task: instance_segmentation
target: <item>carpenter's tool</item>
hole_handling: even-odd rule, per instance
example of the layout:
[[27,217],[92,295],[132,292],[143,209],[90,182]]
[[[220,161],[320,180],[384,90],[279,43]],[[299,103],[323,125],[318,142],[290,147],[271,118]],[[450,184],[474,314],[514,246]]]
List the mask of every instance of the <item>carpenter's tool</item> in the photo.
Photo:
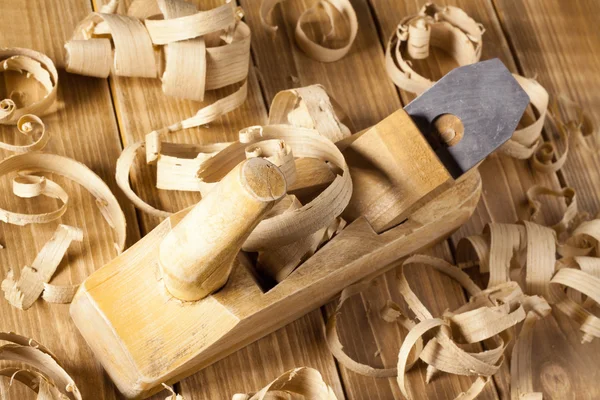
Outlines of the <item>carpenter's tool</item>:
[[244,252],[239,252],[241,243],[272,204],[285,193],[285,182],[279,170],[264,160],[252,159],[236,167],[196,206],[173,215],[124,253],[90,276],[80,288],[71,306],[71,314],[77,326],[122,393],[129,398],[143,398],[161,389],[160,384],[176,382],[288,323],[330,300],[345,287],[359,280],[378,275],[392,267],[397,260],[441,240],[467,220],[474,210],[481,190],[480,177],[476,170],[467,171],[511,137],[529,99],[499,60],[491,60],[453,70],[419,98],[370,129],[339,145],[347,158],[354,184],[353,197],[346,212],[351,223],[289,276],[265,293],[254,280],[252,263]]

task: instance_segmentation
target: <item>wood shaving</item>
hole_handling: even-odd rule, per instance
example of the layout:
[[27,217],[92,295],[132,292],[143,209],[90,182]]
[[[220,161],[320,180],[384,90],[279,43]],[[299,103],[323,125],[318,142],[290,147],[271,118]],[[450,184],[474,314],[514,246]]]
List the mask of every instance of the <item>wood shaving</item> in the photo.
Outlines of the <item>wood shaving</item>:
[[[192,189],[205,193],[234,167],[248,157],[260,155],[267,158],[281,168],[290,184],[296,179],[296,159],[303,158],[319,159],[330,164],[339,172],[330,184],[310,202],[297,208],[263,220],[252,233],[242,248],[247,251],[264,250],[286,246],[299,241],[303,241],[301,254],[283,249],[283,253],[272,255],[281,262],[283,255],[289,263],[282,273],[278,272],[280,278],[293,270],[314,248],[333,236],[340,226],[338,217],[348,203],[352,190],[352,183],[344,157],[332,141],[347,138],[350,130],[337,117],[335,104],[320,85],[285,92],[275,97],[271,108],[275,113],[270,121],[288,123],[249,127],[239,132],[239,141],[205,146],[183,145],[162,142],[162,137],[177,127],[150,133],[146,138],[146,142],[140,142],[127,146],[117,162],[117,183],[136,207],[154,216],[167,217],[170,213],[152,207],[137,196],[130,186],[129,175],[138,150],[145,148],[147,162],[157,164],[161,169],[157,174],[163,188]],[[227,111],[228,107],[216,103],[206,108],[204,123]],[[180,183],[163,183],[176,180]],[[261,259],[272,257],[265,254]]]
[[[569,148],[574,144],[580,144],[588,150],[598,148],[598,140],[599,134],[589,117],[579,105],[562,95],[557,98],[551,100],[547,91],[534,79],[527,78],[514,74],[513,75],[530,98],[530,103],[536,111],[537,115],[533,123],[514,132],[510,140],[499,149],[500,152],[517,159],[530,159],[532,165],[535,170],[544,173],[554,173],[561,169],[565,163],[569,152]],[[546,125],[548,133],[563,143],[564,149],[560,155],[553,141],[543,141],[542,131]],[[591,137],[591,144],[586,140],[586,136]]]
[[42,297],[45,301],[50,303],[65,304],[71,303],[76,293],[79,288],[79,285],[56,285],[48,283],[44,283],[44,289],[42,293]]
[[[315,369],[304,367],[290,370],[281,375],[258,392],[254,394],[235,394],[231,400],[262,400],[278,398],[282,395],[295,394],[301,395],[307,400],[338,400],[333,391],[324,381],[320,373]],[[280,392],[279,396],[277,392]]]
[[[199,11],[195,5],[181,0],[137,0],[132,3],[126,15],[115,14],[119,1],[112,1],[104,7],[100,13],[91,13],[77,27],[73,36],[65,46],[67,53],[66,69],[70,72],[90,76],[105,78],[112,74],[131,77],[161,78],[163,91],[166,95],[202,102],[206,91],[240,83],[245,87],[249,68],[250,52],[250,29],[241,19],[241,12],[232,1],[207,11]],[[198,126],[205,123],[193,117],[179,123],[183,127]],[[242,89],[237,96],[243,98],[235,104],[240,105],[246,98],[246,90]]]
[[[207,187],[197,176],[197,172],[201,165],[218,150],[228,147],[229,143],[223,143],[204,146],[163,143],[162,139],[166,134],[180,130],[206,124],[215,120],[238,107],[245,101],[247,94],[247,81],[236,92],[198,111],[196,115],[192,117],[157,131],[153,131],[146,136],[146,141],[133,143],[125,148],[117,161],[116,172],[116,181],[125,194],[136,207],[149,214],[163,218],[171,215],[169,212],[157,209],[144,202],[131,188],[129,177],[130,171],[134,164],[137,152],[141,149],[145,149],[147,164],[157,164],[157,187],[174,190],[196,190],[201,191]],[[164,147],[164,160],[162,152]]]
[[277,93],[272,102],[269,112],[269,124],[289,124],[294,126],[307,128],[316,130],[322,135],[335,142],[348,138],[351,134],[350,130],[337,116],[343,114],[342,110],[321,85],[311,85],[304,87],[281,91]]
[[[43,98],[31,104],[20,107],[10,98],[0,100],[0,125],[13,125],[17,122],[21,133],[28,134],[29,130],[26,124],[35,122],[43,126],[37,117],[30,115],[20,122],[21,118],[28,114],[42,116],[49,112],[56,101],[58,82],[58,73],[52,60],[44,54],[33,50],[21,48],[0,48],[0,71],[16,71],[31,77],[40,83],[46,92]],[[37,143],[32,144],[33,148],[26,149],[15,146],[11,148],[10,145],[4,144],[0,147],[13,151],[29,151],[42,148],[45,144],[42,134]]]
[[[538,171],[545,173],[550,173],[558,171],[565,164],[571,145],[581,145],[589,151],[593,151],[598,149],[598,131],[591,121],[591,119],[579,105],[566,97],[562,95],[550,102],[548,116],[550,134],[557,136],[564,145],[564,149],[560,155],[554,142],[550,141],[543,143],[537,150],[532,159],[532,165]],[[586,140],[586,136],[590,136],[592,140],[592,145]]]
[[[46,131],[45,125],[39,117],[31,114],[22,115],[17,122],[17,128],[20,133],[33,139],[33,143],[26,145],[14,145],[2,142],[0,142],[0,148],[17,153],[23,153],[31,151],[40,150],[44,148],[49,140],[49,136]],[[40,129],[36,129],[37,126]]]
[[[0,346],[0,360],[15,366],[6,366],[0,370],[0,376],[10,377],[10,387],[15,379],[22,383],[38,394],[37,399],[42,400],[83,400],[76,384],[59,363],[54,355],[46,348],[33,340],[17,334],[0,332],[0,340],[9,342]],[[23,364],[31,369],[23,368]]]
[[[436,83],[412,70],[412,60],[424,59],[429,56],[429,47],[434,46],[447,51],[457,62],[461,66],[478,62],[481,55],[483,26],[475,21],[459,8],[451,6],[440,6],[427,2],[416,15],[406,17],[399,23],[397,31],[391,36],[386,49],[386,66],[389,77],[399,88],[419,95]],[[600,130],[595,129],[590,118],[577,104],[562,96],[551,103],[548,92],[534,79],[512,74],[530,98],[530,103],[537,113],[532,123],[514,132],[510,140],[500,147],[499,152],[518,159],[530,159],[534,169],[543,173],[557,172],[565,163],[569,149],[569,142],[576,140],[592,150],[600,148]],[[542,133],[548,115],[566,149],[559,156],[554,142],[543,142]],[[591,136],[592,145],[584,136]]]
[[530,219],[535,222],[541,213],[542,203],[538,200],[542,196],[549,196],[561,198],[564,198],[567,206],[560,221],[550,227],[559,235],[568,231],[575,222],[583,216],[577,212],[577,201],[574,189],[569,187],[564,188],[560,190],[555,190],[547,188],[541,185],[534,185],[527,190],[526,195],[530,211]]
[[37,173],[54,173],[65,177],[79,184],[89,191],[96,199],[96,203],[105,220],[115,230],[116,240],[114,246],[118,253],[122,252],[125,246],[126,230],[126,222],[124,214],[117,200],[105,182],[85,165],[67,157],[41,152],[31,152],[12,156],[0,161],[0,177],[15,172],[24,172],[13,181],[13,191],[16,195],[24,197],[34,197],[41,194],[47,196],[61,199],[63,206],[59,209],[52,212],[41,214],[25,214],[17,213],[0,208],[0,220],[4,222],[22,226],[32,223],[46,223],[58,218],[64,213],[68,200],[68,196],[62,188],[47,178],[31,175]]
[[548,108],[549,102],[549,94],[536,80],[513,74],[513,76],[530,98],[530,105],[534,108],[537,113],[537,117],[534,122],[525,127],[516,130],[508,141],[500,147],[499,151],[511,157],[519,159],[527,159],[531,158],[540,146],[542,140],[541,137]]
[[[398,289],[414,316],[413,320],[398,309],[386,307],[379,315],[387,321],[403,319],[412,323],[399,351],[397,369],[377,369],[353,360],[344,352],[335,327],[336,321],[347,298],[366,289],[371,282],[361,282],[342,291],[336,312],[327,321],[327,343],[334,356],[349,370],[371,376],[390,376],[397,373],[400,389],[407,398],[414,398],[405,385],[405,374],[418,358],[427,364],[427,382],[439,371],[455,374],[477,376],[470,389],[456,398],[471,399],[481,392],[490,378],[500,367],[504,359],[504,352],[512,336],[511,332],[519,323],[523,322],[511,355],[511,399],[541,398],[541,393],[534,390],[531,372],[533,329],[535,322],[548,315],[554,310],[559,310],[580,325],[582,342],[588,342],[600,336],[600,320],[592,311],[600,302],[600,219],[588,219],[577,211],[574,190],[568,189],[558,192],[535,186],[529,192],[529,198],[536,215],[540,206],[536,196],[548,194],[567,198],[568,206],[562,220],[550,228],[527,221],[517,224],[489,224],[481,235],[460,239],[456,255],[458,265],[463,269],[479,265],[480,272],[490,274],[487,290],[482,290],[459,268],[439,259],[418,255],[407,258],[398,270]],[[416,263],[428,265],[456,280],[470,295],[470,301],[453,312],[447,311],[440,317],[434,317],[411,289],[404,272],[405,266]],[[489,350],[476,353],[468,353],[459,346],[465,343],[478,343],[485,341]],[[586,256],[564,256],[556,258],[560,245],[569,245],[571,255],[577,249],[584,251]],[[433,330],[434,336],[423,346],[425,334]],[[496,346],[490,348],[490,339]]]
[[410,58],[417,59],[423,59],[429,57],[429,47],[434,46],[445,50],[462,66],[478,62],[481,56],[482,42],[482,36],[485,30],[482,25],[474,20],[458,7],[448,6],[441,6],[431,3],[426,3],[416,15],[408,16],[401,20],[396,31],[389,39],[386,50],[386,66],[388,74],[397,87],[419,95],[432,86],[435,82],[420,75],[412,69]]
[[[299,18],[296,24],[295,33],[295,39],[298,46],[303,51],[310,57],[318,61],[325,62],[333,62],[338,60],[345,56],[349,51],[355,39],[358,32],[358,20],[355,12],[349,0],[324,0],[315,3],[313,7],[304,11]],[[328,18],[329,30],[324,36],[320,43],[314,42],[306,33],[303,26],[313,21],[316,14],[321,11],[324,11]],[[270,22],[270,17],[273,10],[276,5],[286,0],[262,0],[260,8],[260,17],[263,28],[274,34],[279,28]],[[343,24],[345,29],[348,33],[341,46],[337,47],[328,46],[327,42],[337,38],[336,27],[338,23]]]
[[180,396],[182,395],[176,393],[171,386],[169,386],[163,383],[162,386],[172,394],[164,399],[167,400],[184,400],[183,396]]
[[72,241],[79,241],[83,240],[83,233],[80,229],[60,224],[52,238],[45,244],[37,255],[31,266],[26,266],[21,270],[19,279],[15,281],[14,272],[11,268],[6,278],[2,282],[1,287],[4,292],[6,298],[9,302],[13,306],[23,310],[30,308],[37,299],[41,296],[45,286],[51,279]]
[[[397,368],[375,368],[363,363],[358,362],[353,359],[344,351],[337,332],[337,319],[341,312],[344,303],[351,297],[360,293],[372,285],[372,281],[363,281],[345,288],[342,292],[338,304],[334,313],[328,320],[326,326],[326,334],[327,344],[331,352],[344,367],[360,374],[373,377],[392,377],[397,375]],[[387,305],[386,309],[381,313],[382,317],[388,322],[395,321],[399,322],[408,330],[412,329],[416,324],[412,319],[405,317],[399,309],[392,305]],[[416,349],[413,353],[411,358],[406,361],[409,369],[417,360],[419,354],[422,350],[423,346],[422,340],[418,340]]]
[[31,223],[46,223],[60,218],[66,210],[69,199],[68,194],[56,183],[45,177],[23,173],[19,173],[12,181],[13,193],[17,196],[23,198],[34,198],[42,195],[47,197],[59,199],[62,203],[61,207],[51,212],[40,214],[25,214],[8,211],[0,208],[0,220],[7,223],[22,226]]

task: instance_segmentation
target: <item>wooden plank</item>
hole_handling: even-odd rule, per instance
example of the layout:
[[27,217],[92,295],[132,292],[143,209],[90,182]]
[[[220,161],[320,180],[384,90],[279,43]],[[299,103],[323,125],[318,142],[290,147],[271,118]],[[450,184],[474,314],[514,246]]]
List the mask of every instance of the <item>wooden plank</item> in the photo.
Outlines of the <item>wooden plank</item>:
[[[45,151],[71,157],[86,164],[106,181],[118,198],[123,198],[114,181],[114,165],[121,150],[121,146],[107,81],[75,76],[61,73],[59,78],[58,111],[43,118],[52,137]],[[84,230],[84,242],[72,244],[55,277],[57,283],[78,283],[116,255],[112,230],[104,220],[97,208],[93,196],[77,185],[59,177],[54,179],[71,195],[68,211],[57,221],[43,225],[20,227],[0,223],[0,241],[6,248],[0,252],[0,273],[3,278],[10,268],[19,269],[31,263],[39,250],[52,235],[59,223],[76,226]],[[116,399],[116,392],[70,319],[68,305],[49,304],[39,300],[30,310],[24,311],[13,308],[3,297],[0,301],[1,331],[14,331],[34,338],[45,345],[55,353],[78,384],[84,398]],[[0,46],[33,48],[50,56],[60,68],[63,64],[63,45],[76,25],[92,8],[87,0],[66,0],[54,1],[34,0],[23,2],[0,0]],[[54,201],[25,201],[15,198],[9,189],[10,181],[3,178],[0,199],[2,207],[29,212],[53,209],[59,204]],[[133,207],[125,200],[121,202],[128,221],[128,244],[139,239],[139,231]],[[11,126],[0,126],[1,140],[12,141],[15,136],[15,128]],[[32,398],[31,393],[17,384],[10,394],[17,398]],[[9,152],[2,152],[2,158],[8,156]]]
[[[600,122],[596,111],[600,105],[600,85],[598,64],[600,60],[597,50],[600,46],[600,38],[597,34],[597,17],[600,12],[600,4],[592,1],[570,2],[566,3],[559,0],[522,2],[509,0],[494,0],[494,4],[522,73],[529,76],[536,75],[539,82],[554,96],[564,94],[590,112],[596,123]],[[547,318],[536,326],[534,334],[534,390],[543,390],[545,398],[571,398],[575,392],[580,399],[593,399],[600,397],[600,388],[595,384],[600,363],[596,355],[600,353],[600,343],[596,341],[583,345],[579,343],[580,334],[576,325],[562,314],[555,312],[553,318]],[[559,172],[566,185],[576,188],[580,208],[594,215],[600,210],[600,192],[597,183],[600,178],[600,165],[597,155],[582,146],[573,147],[564,166]],[[564,148],[564,143],[551,137],[559,149]]]
[[[559,0],[522,2],[509,0],[494,0],[499,17],[511,43],[522,72],[527,76],[537,76],[537,80],[549,91],[551,96],[565,95],[583,107],[590,115],[597,125],[600,123],[600,116],[597,111],[600,105],[600,55],[598,51],[600,43],[597,26],[600,3],[593,1],[564,2]],[[595,152],[578,145],[571,151],[564,166],[560,171],[567,185],[575,188],[578,194],[578,203],[582,209],[594,215],[600,210],[600,189],[597,184],[600,179],[600,161]],[[562,141],[552,137],[560,149],[564,148]]]
[[[312,5],[313,1],[302,1],[288,2],[273,11],[273,21],[280,27],[274,38],[261,27],[258,10],[254,2],[242,0],[248,22],[253,32],[253,49],[259,77],[267,103],[281,90],[320,82],[341,105],[352,120],[357,131],[372,126],[402,106],[393,85],[386,74],[382,49],[367,1],[361,0],[351,1],[358,17],[360,27],[357,38],[350,53],[340,61],[328,64],[314,61],[301,52],[294,43],[295,22],[303,10]],[[340,329],[352,333],[342,338],[346,350],[362,361],[382,362],[387,367],[395,364],[400,341],[404,334],[398,329],[373,332],[374,327],[365,318],[365,311],[368,307],[368,300],[357,297],[350,300],[348,304],[356,316],[343,322]],[[347,399],[378,399],[402,398],[394,380],[365,378],[340,367]],[[464,294],[456,286],[448,285],[444,277],[426,268],[419,279],[425,291],[428,300],[439,301],[443,308],[457,306],[465,302]],[[470,380],[450,376],[437,380],[428,386],[424,383],[424,369],[411,377],[408,384],[412,393],[448,393],[459,393],[467,388]],[[375,361],[373,355],[376,350],[375,340],[380,341],[381,359]],[[450,254],[446,243],[436,247],[437,254]],[[486,389],[487,398],[495,398],[494,390],[492,386]],[[376,293],[384,298],[390,298],[388,290]],[[390,336],[395,338],[395,345],[388,345]],[[332,312],[332,306],[328,306],[326,312]],[[393,279],[386,285],[393,287]],[[394,276],[392,271],[387,279]]]
[[186,400],[221,399],[229,399],[236,393],[246,393],[255,392],[269,383],[282,373],[296,367],[306,366],[314,368],[320,371],[325,382],[332,387],[338,399],[343,400],[344,395],[340,379],[331,355],[324,342],[324,334],[323,319],[319,310],[315,310],[306,316],[267,336],[209,367],[180,382],[181,393]]
[[[213,365],[181,383],[181,392],[187,400],[205,398],[199,394],[207,389],[211,394],[210,398],[229,398],[235,391],[254,390],[267,383],[286,370],[299,365],[313,365],[319,367],[328,382],[342,398],[342,391],[333,359],[327,352],[323,340],[309,340],[300,336],[310,332],[317,337],[323,337],[322,328],[323,322],[321,313],[317,310],[279,331],[220,362]],[[111,86],[120,130],[125,144],[143,140],[145,135],[151,131],[171,124],[193,115],[198,109],[233,92],[233,88],[227,88],[207,93],[203,104],[166,97],[162,92],[160,80],[111,77]],[[265,124],[267,119],[264,103],[255,75],[251,73],[249,80],[248,99],[243,106],[206,127],[190,129],[172,134],[169,140],[180,143],[206,143],[235,140],[239,130],[250,125]],[[152,167],[146,166],[141,155],[131,179],[133,189],[153,206],[171,211],[179,210],[195,203],[200,199],[197,193],[156,190],[156,174]],[[265,347],[265,342],[272,353],[280,354],[280,363],[270,363],[255,356]],[[142,232],[146,233],[159,223],[159,219],[140,213]],[[261,379],[257,379],[256,384],[249,386],[246,371],[261,371]],[[203,9],[208,9],[225,2],[218,0],[205,1],[194,1]],[[119,7],[120,12],[125,11],[132,1],[122,1]],[[95,3],[94,9],[98,10],[102,1]],[[241,363],[235,359],[246,360]]]

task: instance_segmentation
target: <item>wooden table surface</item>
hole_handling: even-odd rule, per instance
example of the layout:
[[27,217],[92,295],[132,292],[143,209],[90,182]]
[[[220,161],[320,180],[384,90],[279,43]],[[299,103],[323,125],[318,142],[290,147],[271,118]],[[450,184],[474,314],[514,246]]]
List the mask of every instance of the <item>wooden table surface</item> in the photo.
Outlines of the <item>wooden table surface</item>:
[[[412,95],[397,90],[388,78],[384,66],[384,44],[402,17],[415,13],[425,1],[403,0],[352,0],[361,27],[350,54],[336,63],[322,64],[306,57],[294,44],[293,30],[297,17],[314,0],[296,0],[274,10],[274,20],[281,26],[278,35],[273,39],[260,27],[259,0],[241,0],[252,35],[252,62],[249,79],[249,96],[244,106],[205,128],[192,129],[172,135],[176,142],[205,142],[234,139],[239,128],[266,123],[269,104],[278,91],[320,82],[341,103],[359,130],[371,126],[412,99]],[[454,0],[446,2],[460,7],[486,27],[482,59],[498,57],[513,71],[536,78],[552,95],[565,94],[593,113],[600,109],[600,37],[598,27],[600,4],[597,0]],[[101,176],[118,196],[127,217],[129,246],[160,222],[137,211],[124,198],[114,181],[115,162],[124,144],[140,140],[154,128],[162,127],[194,114],[200,104],[164,97],[158,80],[113,77],[105,80],[60,73],[59,110],[45,119],[52,138],[47,150],[81,160]],[[331,303],[175,385],[186,400],[229,399],[235,393],[257,390],[283,372],[297,366],[310,366],[319,369],[340,399],[402,399],[395,379],[376,379],[360,376],[339,365],[326,348],[323,334],[325,318],[334,309]],[[480,166],[484,187],[481,201],[471,220],[449,239],[428,252],[450,260],[459,237],[480,232],[487,222],[511,222],[528,217],[524,191],[537,182],[555,188],[570,186],[577,190],[580,208],[594,214],[600,211],[600,162],[597,155],[576,147],[559,173],[546,175],[534,172],[527,163],[494,154]],[[0,275],[29,264],[60,222],[77,226],[85,231],[85,242],[73,244],[58,272],[57,281],[77,283],[114,256],[111,231],[95,207],[93,197],[79,187],[65,182],[64,187],[73,197],[68,211],[59,221],[41,226],[16,227],[0,223],[0,241],[6,248],[0,252]],[[533,386],[549,399],[600,399],[600,342],[581,346],[576,326],[557,312],[535,326]],[[121,398],[70,320],[67,305],[49,305],[40,300],[28,312],[15,309],[2,299],[0,329],[14,331],[35,338],[57,354],[78,384],[85,398],[104,400]],[[33,48],[51,56],[60,68],[64,65],[64,45],[79,20],[102,5],[88,0],[0,0],[0,46]],[[341,338],[347,352],[360,361],[387,367],[395,365],[399,346],[406,330],[380,320],[371,305],[390,298],[399,301],[393,271],[381,277],[377,286],[349,302],[340,324]],[[467,300],[463,291],[447,278],[424,267],[410,270],[418,293],[434,314],[456,308]],[[429,384],[425,384],[425,369],[419,366],[409,373],[408,389],[415,399],[450,399],[467,388],[473,379],[442,374]],[[197,194],[162,191],[154,189],[155,173],[140,162],[132,178],[133,188],[152,205],[174,211],[198,201]],[[479,398],[509,398],[509,372],[506,362]],[[454,66],[453,61],[438,53],[428,59],[422,70],[427,76],[437,78]],[[1,181],[0,202],[5,208],[35,210],[35,203],[16,200],[7,188],[9,181]],[[555,222],[566,204],[549,200],[543,219]],[[0,140],[10,141],[14,133],[11,127],[0,127]],[[35,398],[21,389],[13,388],[13,399]],[[220,90],[206,95],[210,102],[232,91]],[[200,0],[201,8],[210,8],[223,0]],[[124,0],[121,10],[131,1]]]

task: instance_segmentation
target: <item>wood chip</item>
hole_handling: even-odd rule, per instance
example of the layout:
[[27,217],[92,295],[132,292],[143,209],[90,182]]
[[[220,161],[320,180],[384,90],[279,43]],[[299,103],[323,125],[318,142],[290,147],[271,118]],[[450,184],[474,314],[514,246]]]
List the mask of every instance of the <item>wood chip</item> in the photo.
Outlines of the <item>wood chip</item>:
[[28,174],[15,178],[13,185],[13,193],[25,197],[34,197],[41,194],[47,196],[61,199],[63,206],[59,209],[52,212],[41,214],[26,214],[16,213],[0,208],[0,219],[4,222],[19,225],[26,225],[32,223],[46,223],[58,218],[64,213],[68,200],[68,195],[58,185],[46,178],[31,175],[39,172],[46,173],[55,173],[63,176],[79,184],[89,191],[95,198],[99,209],[108,224],[114,229],[116,237],[115,248],[119,253],[125,248],[126,228],[126,222],[124,214],[117,200],[105,182],[85,165],[67,157],[41,152],[31,152],[12,156],[0,161],[0,177],[15,172],[24,172]]
[[[318,61],[325,62],[331,62],[339,60],[348,53],[355,39],[358,32],[358,20],[355,12],[349,0],[325,0],[316,2],[314,6],[303,12],[296,23],[295,34],[296,43],[308,56]],[[312,21],[315,14],[321,11],[325,12],[328,18],[330,30],[324,37],[322,43],[317,43],[308,37],[304,29],[304,25]],[[276,5],[286,0],[262,0],[260,8],[260,16],[262,27],[273,34],[279,29],[269,21],[271,13]],[[336,23],[344,24],[344,29],[348,32],[348,36],[343,40],[343,44],[339,47],[328,47],[325,42],[336,38]]]
[[[32,114],[35,116],[43,116],[50,111],[56,100],[58,81],[58,73],[52,60],[44,54],[33,50],[21,48],[0,48],[0,71],[16,71],[31,77],[40,83],[46,92],[42,99],[22,107],[18,107],[16,103],[11,99],[0,99],[0,125],[13,125],[19,121],[22,117],[28,114]],[[23,122],[18,124],[20,132],[26,123],[36,122],[42,124],[37,117],[28,116]],[[37,150],[41,149],[43,145],[37,144]],[[12,151],[20,151],[17,149],[8,149]],[[31,151],[32,149],[23,151]]]
[[83,240],[83,233],[80,229],[60,224],[54,235],[44,246],[37,255],[31,266],[25,266],[20,272],[20,276],[18,282],[14,276],[14,271],[10,270],[7,276],[2,282],[1,286],[7,300],[15,307],[25,310],[31,307],[36,300],[40,297],[44,289],[44,285],[50,281],[68,248],[73,240],[78,241]]
[[[206,90],[212,90],[235,84],[244,84],[248,74],[250,55],[250,28],[240,20],[240,14],[233,1],[206,11],[199,11],[195,5],[181,0],[139,0],[132,3],[126,15],[115,14],[119,1],[112,1],[99,13],[91,13],[77,26],[71,39],[66,44],[67,57],[66,70],[73,73],[105,78],[111,73],[122,76],[154,78],[161,78],[163,92],[167,95],[202,102]],[[188,127],[195,126],[194,118],[179,123]]]
[[[82,397],[75,383],[59,363],[54,355],[46,348],[33,340],[17,334],[0,332],[0,340],[9,342],[0,346],[0,360],[7,362],[11,365],[0,370],[0,375],[11,378],[9,386],[16,380],[24,384],[39,395],[36,399],[45,400],[82,400]],[[25,366],[33,369],[22,367]]]
[[388,41],[385,53],[387,73],[396,86],[407,91],[420,94],[432,86],[435,82],[418,74],[412,68],[407,55],[419,59],[426,58],[429,54],[428,50],[430,46],[438,47],[448,52],[457,62],[459,66],[471,64],[479,61],[481,55],[482,41],[482,36],[485,30],[482,25],[474,20],[458,7],[450,6],[441,6],[431,3],[426,3],[416,15],[408,16],[401,20],[396,31]]
[[0,148],[17,153],[24,153],[43,149],[46,145],[49,139],[49,136],[46,131],[45,125],[39,117],[31,114],[22,115],[17,122],[17,129],[23,135],[32,137],[33,143],[26,145],[14,145],[2,142],[0,142]]
[[[460,269],[442,260],[420,255],[409,257],[398,269],[398,290],[418,322],[411,328],[400,348],[397,371],[399,388],[408,399],[413,398],[407,389],[405,374],[415,360],[409,351],[420,341],[425,342],[426,332],[436,332],[424,345],[418,344],[418,357],[427,364],[427,382],[438,372],[477,376],[470,389],[456,398],[473,400],[503,363],[505,349],[511,338],[511,330],[523,321],[511,358],[511,399],[540,399],[542,394],[534,389],[531,373],[533,331],[534,323],[557,309],[579,324],[582,342],[588,342],[600,336],[600,320],[594,313],[600,302],[600,219],[588,220],[577,211],[574,190],[555,192],[536,186],[530,192],[530,201],[538,211],[537,195],[547,194],[565,197],[571,200],[560,223],[548,228],[528,221],[518,224],[489,224],[481,235],[461,239],[457,247],[457,260],[463,269],[479,265],[481,271],[491,274],[488,287],[483,291]],[[428,309],[411,289],[404,272],[405,267],[415,263],[428,265],[453,278],[465,288],[470,296],[470,301],[452,312],[447,311],[440,317],[434,317]],[[335,314],[330,317],[327,324],[327,343],[334,356],[342,365],[356,372],[371,376],[389,376],[393,369],[377,369],[357,362],[344,353],[335,326],[347,298],[369,288],[368,281],[347,288],[342,293]],[[557,260],[556,254],[561,244],[570,246],[570,254],[576,249],[585,250],[586,256],[563,256]],[[473,353],[465,351],[460,345],[467,343],[476,343],[486,341],[489,350]],[[384,319],[405,318],[398,309],[387,307],[380,312]],[[496,344],[489,348],[489,340]]]
[[[340,314],[344,304],[349,298],[360,293],[373,284],[373,281],[363,281],[356,284],[349,286],[342,291],[336,310],[328,320],[326,326],[326,340],[328,348],[340,363],[346,368],[357,373],[367,376],[382,378],[397,376],[397,368],[376,368],[359,362],[353,359],[344,351],[337,332],[337,319]],[[412,329],[417,324],[412,320],[403,316],[399,309],[390,305],[388,310],[392,310],[398,321],[408,330]],[[406,361],[406,368],[409,368],[416,362],[423,347],[422,339],[416,342],[416,349]],[[389,311],[382,314],[389,316]],[[389,322],[391,319],[384,319]]]
[[307,400],[338,400],[333,391],[324,381],[320,373],[315,369],[304,367],[289,370],[270,383],[258,392],[254,394],[237,394],[233,396],[232,400],[262,400],[279,398],[277,391],[280,395],[293,394],[301,395]]
[[327,93],[323,86],[319,85],[312,85],[305,87],[281,91],[277,93],[272,102],[269,112],[269,124],[289,124],[294,126],[307,128],[315,130],[332,141],[337,142],[346,138],[351,135],[350,129],[340,121],[338,117],[339,109],[335,110],[335,102]]
[[501,152],[511,157],[519,159],[530,159],[539,148],[542,141],[541,136],[545,121],[549,103],[549,94],[535,79],[527,78],[513,73],[513,76],[528,95],[530,99],[530,105],[534,108],[537,113],[537,117],[535,118],[534,122],[525,127],[516,130],[511,137],[499,150]]

